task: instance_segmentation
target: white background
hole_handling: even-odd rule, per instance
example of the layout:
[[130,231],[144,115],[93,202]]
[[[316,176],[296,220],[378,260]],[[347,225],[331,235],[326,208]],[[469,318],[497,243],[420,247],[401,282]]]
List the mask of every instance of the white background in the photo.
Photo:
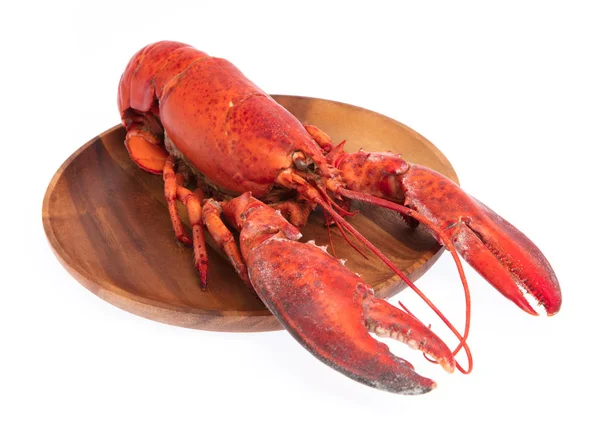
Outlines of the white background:
[[[0,429],[317,429],[483,429],[562,426],[578,429],[597,428],[594,409],[598,396],[598,225],[597,221],[599,120],[600,116],[599,15],[588,2],[498,2],[494,7],[460,2],[407,4],[370,2],[344,3],[196,1],[187,5],[171,2],[82,2],[75,4],[18,2],[0,7],[2,148],[0,236]],[[284,332],[248,334],[210,333],[167,326],[126,313],[95,297],[70,277],[53,256],[42,230],[41,205],[46,186],[59,165],[84,142],[119,122],[115,96],[119,77],[131,55],[144,45],[162,39],[182,40],[214,55],[229,59],[267,92],[313,96],[356,104],[400,120],[431,139],[451,160],[464,187],[529,235],[542,249],[554,267],[564,290],[563,310],[552,319],[530,317],[505,300],[470,269],[467,274],[473,289],[473,326],[470,341],[476,360],[472,375],[449,375],[403,346],[393,349],[439,383],[438,390],[421,397],[405,397],[374,390],[344,377],[314,359]],[[454,321],[460,322],[464,307],[457,275],[447,254],[418,283]],[[420,303],[407,291],[401,298],[418,311]]]

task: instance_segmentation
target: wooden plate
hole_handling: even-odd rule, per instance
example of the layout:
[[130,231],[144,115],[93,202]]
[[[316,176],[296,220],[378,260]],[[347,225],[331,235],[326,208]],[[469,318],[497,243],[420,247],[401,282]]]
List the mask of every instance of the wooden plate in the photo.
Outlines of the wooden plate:
[[[279,324],[252,292],[240,282],[235,273],[219,253],[209,250],[210,267],[209,274],[210,286],[207,292],[200,291],[198,278],[192,266],[192,250],[178,244],[174,239],[163,193],[162,177],[143,172],[130,160],[123,144],[124,128],[116,126],[89,141],[64,162],[50,182],[43,202],[43,221],[46,234],[59,261],[83,285],[98,296],[123,309],[144,317],[171,324],[200,329],[222,331],[262,331],[280,329]],[[346,138],[348,152],[363,148],[374,151],[392,151],[404,154],[407,160],[428,166],[458,182],[455,171],[441,152],[426,139],[408,127],[387,117],[368,110],[342,103],[313,98],[290,96],[273,97],[303,122],[315,125],[328,133],[336,143]],[[361,212],[349,220],[413,280],[420,277],[438,258],[443,250],[426,231],[409,229],[395,213],[371,207],[361,207]],[[360,274],[381,296],[390,296],[400,291],[404,284],[374,257],[365,260],[347,245],[335,228],[331,230],[337,255],[348,260],[347,265]],[[318,245],[328,244],[328,238],[321,213],[314,213],[304,231],[303,241],[314,239]]]

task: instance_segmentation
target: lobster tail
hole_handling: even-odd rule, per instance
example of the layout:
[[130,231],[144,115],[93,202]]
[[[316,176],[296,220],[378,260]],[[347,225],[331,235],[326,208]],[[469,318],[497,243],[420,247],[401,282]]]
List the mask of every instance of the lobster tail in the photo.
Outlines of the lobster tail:
[[122,120],[127,130],[126,147],[131,157],[139,167],[150,173],[161,174],[168,155],[164,147],[163,127],[158,117],[157,99],[161,96],[166,85],[193,62],[209,56],[183,43],[167,41],[163,41],[146,46],[132,57],[121,77],[118,93],[118,104]]

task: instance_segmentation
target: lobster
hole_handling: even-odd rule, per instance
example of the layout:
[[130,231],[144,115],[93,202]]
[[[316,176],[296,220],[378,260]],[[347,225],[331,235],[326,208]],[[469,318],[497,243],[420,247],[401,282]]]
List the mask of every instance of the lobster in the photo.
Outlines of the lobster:
[[[422,394],[437,386],[433,381],[416,373],[412,364],[392,354],[387,345],[376,340],[371,333],[399,340],[419,350],[450,373],[456,368],[467,374],[472,368],[472,358],[466,342],[469,330],[470,297],[459,254],[502,294],[527,313],[538,314],[527,298],[532,297],[550,316],[558,313],[563,297],[555,274],[543,254],[524,234],[450,180],[427,167],[411,164],[396,154],[361,151],[352,153],[344,152],[344,142],[335,146],[326,133],[314,126],[302,124],[226,60],[210,56],[184,43],[164,41],[145,46],[132,57],[119,82],[118,106],[126,132],[125,145],[132,160],[144,171],[163,176],[165,197],[175,236],[180,242],[192,246],[201,289],[207,289],[208,262],[204,227],[244,282],[251,287],[288,332],[317,358],[360,383],[395,393]],[[397,211],[413,226],[423,224],[455,260],[465,290],[467,317],[462,334],[400,270],[349,222],[353,201],[360,201]],[[399,308],[375,296],[372,288],[342,262],[312,242],[298,242],[309,214],[318,206],[322,208],[328,226],[336,227],[357,251],[364,254],[349,236],[372,252],[424,299],[459,339],[458,347],[451,349],[405,307]],[[191,238],[183,227],[177,208],[177,201],[185,205],[191,226]],[[459,365],[454,356],[464,348],[470,363],[466,369]],[[239,231],[239,242],[232,230]]]

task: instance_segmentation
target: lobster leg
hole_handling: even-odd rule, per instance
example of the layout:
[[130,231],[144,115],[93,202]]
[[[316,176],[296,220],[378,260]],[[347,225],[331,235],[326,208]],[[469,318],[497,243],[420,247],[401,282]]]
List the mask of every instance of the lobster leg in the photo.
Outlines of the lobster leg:
[[200,277],[201,282],[201,286],[204,290],[207,286],[208,268],[208,258],[204,234],[202,201],[202,194],[200,190],[192,192],[182,186],[178,186],[177,191],[177,197],[186,207],[190,223],[192,226],[193,241],[194,257],[194,263]]
[[[207,288],[208,264],[208,257],[204,235],[202,203],[203,195],[201,188],[193,192],[182,186],[183,178],[180,174],[175,174],[175,158],[171,154],[166,160],[163,170],[163,174],[165,195],[173,228],[177,239],[187,245],[193,244],[194,254],[194,264],[199,274],[202,288]],[[183,203],[186,207],[190,223],[192,227],[192,241],[186,236],[177,208],[177,200]]]
[[174,232],[177,239],[187,245],[191,245],[191,242],[185,233],[177,208],[178,187],[182,187],[178,180],[174,169],[175,163],[174,156],[170,155],[166,160],[163,167],[164,190],[170,217]]
[[[193,192],[182,186],[182,177],[177,175],[174,168],[175,162],[174,156],[170,155],[166,160],[163,170],[163,175],[165,186],[165,194],[172,224],[177,239],[188,245],[192,243],[194,249],[194,264],[199,274],[202,288],[206,289],[208,281],[208,258],[204,234],[204,224],[218,246],[225,252],[234,268],[242,280],[249,286],[251,285],[248,279],[246,267],[239,250],[232,235],[220,218],[221,206],[211,198],[202,205],[203,194],[200,188]],[[189,220],[192,226],[193,240],[191,243],[185,233],[176,205],[177,199],[186,206]]]
[[312,354],[335,369],[364,384],[397,393],[416,394],[428,392],[436,386],[434,382],[417,374],[410,363],[393,355],[385,344],[379,342],[369,334],[369,330],[379,332],[386,331],[395,338],[421,350],[434,358],[450,373],[454,368],[454,359],[448,347],[426,327],[409,315],[374,297],[372,289],[357,275],[345,267],[340,261],[313,244],[295,242],[301,237],[300,232],[274,210],[246,193],[222,205],[224,215],[240,232],[241,252],[247,264],[250,281],[261,299],[289,332]]
[[242,257],[239,249],[232,234],[220,218],[222,212],[221,205],[212,199],[210,199],[205,202],[202,215],[203,221],[212,237],[218,245],[228,257],[232,265],[240,277],[246,284],[247,286],[251,286],[248,276],[246,265]]

